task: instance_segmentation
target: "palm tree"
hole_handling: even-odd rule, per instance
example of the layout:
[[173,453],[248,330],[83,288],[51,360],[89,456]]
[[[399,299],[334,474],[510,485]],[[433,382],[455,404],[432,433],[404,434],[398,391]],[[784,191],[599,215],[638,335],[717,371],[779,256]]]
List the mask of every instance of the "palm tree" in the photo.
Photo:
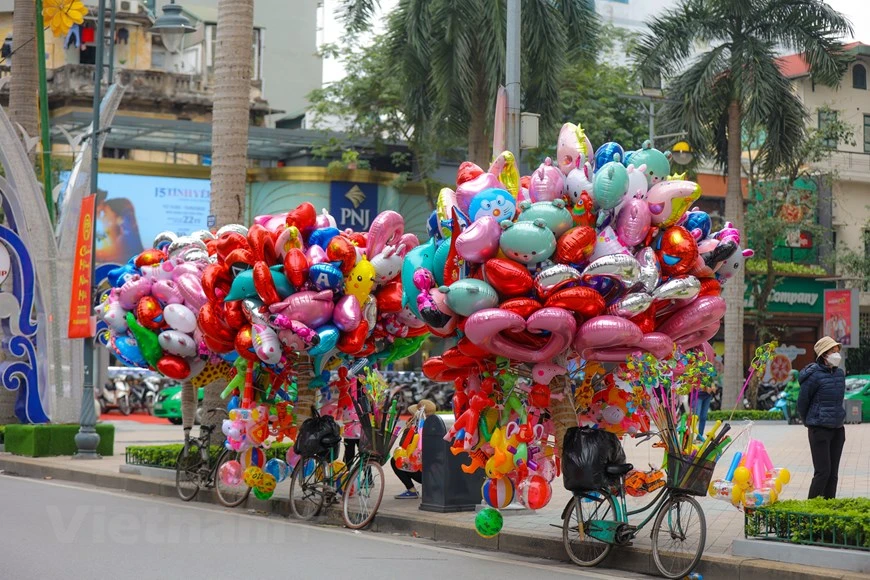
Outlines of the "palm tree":
[[[697,151],[714,160],[728,174],[725,217],[742,229],[745,210],[741,185],[741,134],[747,127],[761,127],[766,137],[759,150],[760,167],[764,173],[771,174],[795,157],[805,135],[807,111],[776,63],[778,50],[801,52],[815,82],[833,86],[838,84],[849,60],[839,39],[852,31],[849,21],[821,0],[682,0],[677,6],[652,22],[649,33],[639,40],[636,57],[640,72],[645,75],[662,74],[667,80],[669,101],[662,112],[666,126],[687,132],[689,141]],[[728,306],[725,319],[725,377],[723,405],[736,400],[743,375],[743,303],[744,279],[742,271],[726,285],[725,296]],[[709,47],[704,53],[692,53],[698,43]]]
[[13,16],[13,55],[11,59],[11,77],[9,83],[9,107],[10,119],[24,128],[31,138],[38,135],[38,117],[37,100],[38,92],[36,26],[36,15],[35,2],[31,0],[15,0]]
[[[450,132],[467,137],[469,159],[482,166],[490,161],[490,127],[498,86],[504,82],[506,23],[506,0],[400,0],[397,7],[389,16],[387,26],[388,51],[392,68],[407,88],[403,96],[405,112],[414,122],[415,127],[427,127],[432,130],[445,120]],[[525,0],[522,9],[522,48],[524,109],[541,113],[544,125],[556,122],[560,111],[559,91],[562,71],[570,59],[593,58],[597,34],[597,21],[592,0]],[[379,0],[343,0],[344,19],[351,33],[367,28]]]
[[[216,227],[236,223],[242,223],[244,219],[247,182],[247,158],[248,130],[250,119],[250,98],[253,61],[252,45],[254,0],[220,0],[218,7],[217,30],[216,37],[214,103],[212,118],[211,213],[214,218]],[[221,406],[220,394],[226,386],[225,381],[217,381],[205,387],[203,411]],[[192,417],[184,416],[184,426],[190,426]],[[189,409],[196,398],[187,397],[190,402],[184,406]],[[192,385],[185,385],[187,390],[192,391]]]

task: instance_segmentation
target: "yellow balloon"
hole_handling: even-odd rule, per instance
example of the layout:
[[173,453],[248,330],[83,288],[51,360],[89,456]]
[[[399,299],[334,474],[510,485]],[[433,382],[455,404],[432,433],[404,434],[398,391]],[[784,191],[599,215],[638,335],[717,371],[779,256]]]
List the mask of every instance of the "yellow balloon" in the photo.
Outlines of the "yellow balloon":
[[770,504],[775,503],[778,499],[778,491],[774,490],[775,489],[771,489],[769,490],[770,494]]
[[708,493],[710,496],[711,497],[715,497],[716,495],[716,491],[712,482],[711,483],[708,488]]
[[784,485],[788,484],[790,481],[790,471],[786,468],[781,468],[779,471],[778,477]]
[[355,296],[361,305],[365,303],[366,299],[370,293],[375,281],[375,269],[369,260],[363,256],[350,272],[347,276],[345,282],[345,292],[346,294]]
[[772,482],[773,484],[773,488],[777,494],[781,493],[783,487],[781,482],[778,478]]
[[734,506],[738,506],[742,503],[744,495],[743,489],[736,485],[732,489],[731,498],[731,502]]
[[733,479],[734,483],[741,487],[747,486],[751,479],[751,474],[750,470],[745,467],[739,467],[734,470]]

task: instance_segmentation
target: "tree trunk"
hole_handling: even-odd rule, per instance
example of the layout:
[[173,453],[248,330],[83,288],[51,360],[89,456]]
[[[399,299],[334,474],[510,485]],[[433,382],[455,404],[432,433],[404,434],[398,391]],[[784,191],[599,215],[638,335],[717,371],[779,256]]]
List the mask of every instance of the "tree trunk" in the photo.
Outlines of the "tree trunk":
[[218,227],[232,223],[239,223],[244,220],[246,185],[247,151],[252,67],[253,0],[219,0],[215,60],[215,81],[212,126],[211,212]]
[[301,426],[302,422],[306,419],[312,416],[312,407],[315,403],[316,397],[315,391],[310,388],[310,383],[314,376],[313,367],[309,358],[303,355],[295,365],[297,373],[296,384],[297,382],[297,399],[294,408],[297,426]]
[[[744,377],[743,361],[744,311],[744,270],[740,269],[725,285],[724,292],[727,308],[725,316],[725,346],[722,408],[727,409],[739,404],[737,400]],[[742,231],[744,222],[744,202],[741,184],[741,115],[740,106],[737,101],[733,101],[728,108],[728,165],[727,174],[728,180],[726,197],[725,218]]]
[[[491,145],[487,133],[488,120],[485,113],[488,109],[485,88],[483,83],[479,83],[473,94],[473,99],[468,127],[468,159],[479,166],[486,170],[491,162]],[[520,152],[512,152],[518,157]]]
[[[550,384],[551,393],[557,396],[551,400],[551,408],[555,431],[555,437],[557,454],[561,455],[563,447],[563,443],[566,433],[569,428],[578,426],[577,413],[574,406],[572,393],[566,377],[555,377]],[[562,397],[558,397],[561,393]]]
[[[39,134],[38,119],[38,84],[36,28],[35,0],[15,0],[13,18],[13,50],[14,54],[11,58],[11,77],[9,83],[9,111],[12,122],[20,124],[31,138]],[[33,152],[29,152],[31,160],[33,162]]]
[[[253,0],[219,0],[215,55],[215,81],[212,120],[211,212],[214,217],[216,227],[244,221],[246,189],[247,149],[250,112],[250,98],[252,67]],[[225,405],[219,396],[226,386],[226,381],[215,381],[204,388],[203,409],[207,410]]]

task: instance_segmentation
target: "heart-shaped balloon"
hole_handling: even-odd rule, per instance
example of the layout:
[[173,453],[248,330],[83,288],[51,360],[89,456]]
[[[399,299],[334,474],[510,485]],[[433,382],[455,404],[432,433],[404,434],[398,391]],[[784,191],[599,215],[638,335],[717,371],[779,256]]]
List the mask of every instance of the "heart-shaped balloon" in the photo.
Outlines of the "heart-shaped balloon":
[[248,325],[239,330],[235,337],[234,342],[235,349],[241,357],[253,362],[258,362],[259,358],[254,351],[252,325]]
[[[642,339],[643,335],[639,327],[629,320],[611,315],[601,315],[586,321],[578,331],[574,343],[575,350],[581,354],[588,350],[593,351],[599,351],[611,348],[637,344]],[[588,360],[595,360],[587,357],[583,355]]]
[[725,301],[721,297],[711,296],[705,296],[698,298],[674,314],[658,326],[657,331],[666,334],[683,347],[687,342],[692,344],[687,349],[702,343],[713,336],[699,340],[702,336],[706,336],[714,325],[718,329],[719,320],[725,315]]
[[499,308],[515,313],[525,319],[526,319],[533,313],[544,306],[537,300],[530,298],[514,298],[505,301],[500,304]]
[[[561,308],[543,308],[535,312],[527,319],[515,313],[496,308],[491,308],[476,313],[470,316],[465,326],[466,335],[471,341],[495,354],[523,362],[544,362],[549,361],[562,352],[571,343],[576,327],[576,323],[573,314]],[[546,345],[536,349],[519,344],[511,338],[511,333],[528,331],[534,334],[550,333]]]
[[461,233],[457,237],[455,243],[455,249],[460,256],[469,262],[482,263],[491,258],[495,257],[499,249],[499,239],[502,231],[498,221],[493,216],[485,215],[476,220]]
[[596,240],[596,234],[593,228],[585,226],[581,226],[572,228],[560,236],[557,241],[556,251],[554,256],[556,261],[563,264],[579,264],[585,262],[592,253]]
[[301,249],[295,248],[291,248],[284,256],[283,262],[284,268],[284,273],[292,285],[297,289],[301,288],[308,279],[309,263],[305,254]]
[[249,299],[244,301],[236,301],[224,303],[223,307],[224,315],[224,321],[229,327],[237,330],[249,322],[250,320],[245,313],[243,302],[255,302],[261,305],[263,304],[262,300],[256,299]]
[[490,353],[486,350],[474,344],[466,337],[462,337],[457,343],[456,349],[457,347],[461,353],[469,357],[477,359],[489,357]]
[[393,280],[385,285],[375,293],[377,305],[379,313],[385,314],[392,313],[396,313],[402,310],[402,298],[403,294],[401,281],[397,280]]
[[328,245],[326,251],[329,262],[341,262],[340,269],[345,276],[350,273],[356,263],[357,259],[356,247],[349,238],[344,235],[340,235],[333,238]]
[[534,284],[534,280],[526,267],[511,260],[494,258],[486,261],[482,270],[484,279],[503,297],[511,297],[529,294]]
[[645,334],[637,343],[630,346],[616,347],[609,347],[605,349],[588,349],[583,351],[584,358],[601,362],[624,362],[629,356],[639,353],[647,352],[660,359],[666,358],[673,353],[674,342],[666,334],[655,333]]
[[157,363],[157,370],[166,377],[176,380],[184,380],[190,373],[190,367],[188,362],[184,359],[176,355],[168,354],[160,358]]
[[560,290],[552,294],[546,301],[545,306],[563,308],[579,315],[586,319],[594,318],[602,313],[605,308],[605,302],[602,296],[593,289],[585,287],[573,287]]
[[369,324],[363,320],[355,330],[347,332],[342,332],[339,340],[336,346],[340,351],[349,354],[355,354],[362,349],[369,331]]
[[356,298],[351,295],[344,295],[337,303],[333,312],[333,321],[340,330],[348,332],[356,329],[362,320],[361,306]]
[[236,232],[226,232],[218,237],[215,243],[215,247],[219,258],[225,262],[230,253],[238,249],[245,249],[250,250],[248,241],[246,237],[240,233]]
[[461,163],[457,172],[457,177],[456,182],[457,186],[474,179],[484,173],[482,168],[472,162],[465,161]]
[[306,233],[316,227],[317,213],[315,208],[310,202],[304,202],[286,215],[286,225],[298,228],[301,233]]

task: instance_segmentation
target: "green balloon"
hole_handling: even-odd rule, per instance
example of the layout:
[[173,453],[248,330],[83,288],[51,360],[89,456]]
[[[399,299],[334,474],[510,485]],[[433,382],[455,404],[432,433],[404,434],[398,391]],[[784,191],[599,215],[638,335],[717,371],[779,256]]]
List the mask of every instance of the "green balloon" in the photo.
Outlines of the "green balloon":
[[407,338],[397,338],[394,342],[390,350],[389,355],[386,359],[385,364],[389,364],[395,361],[409,357],[418,351],[428,336],[428,333],[417,337]]
[[253,492],[256,498],[260,500],[266,500],[270,499],[273,495],[275,491],[264,492],[257,488],[253,488]]
[[159,343],[157,334],[138,323],[132,312],[126,313],[126,320],[131,333],[132,333],[138,344],[140,352],[151,367],[156,368],[158,362],[163,355],[163,351]]
[[484,538],[491,538],[497,535],[501,530],[503,526],[503,516],[499,511],[491,507],[487,507],[478,512],[475,518],[475,527],[478,534]]

